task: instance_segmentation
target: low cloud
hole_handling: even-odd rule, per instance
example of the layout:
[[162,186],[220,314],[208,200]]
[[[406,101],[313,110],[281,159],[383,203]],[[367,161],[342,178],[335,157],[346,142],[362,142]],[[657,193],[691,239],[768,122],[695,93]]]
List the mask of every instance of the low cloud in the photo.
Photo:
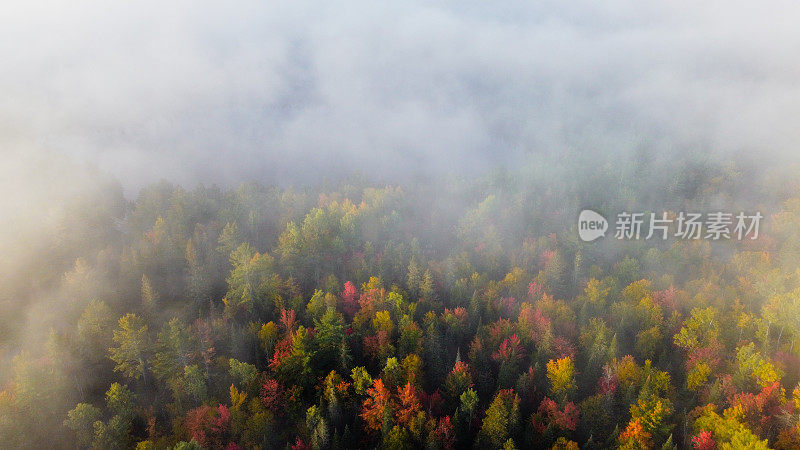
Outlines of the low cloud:
[[794,120],[800,115],[800,56],[796,20],[800,6],[792,2],[672,2],[655,6],[632,1],[597,2],[379,2],[205,2],[201,1],[113,3],[97,2],[8,2],[0,7],[0,93],[0,149],[41,149],[91,163],[116,176],[130,193],[162,177],[181,184],[211,183],[232,184],[253,179],[266,183],[311,182],[355,170],[391,181],[412,175],[435,175],[447,172],[471,173],[537,153],[581,152],[605,158],[646,144],[660,152],[763,152],[768,160],[792,159],[800,132]]

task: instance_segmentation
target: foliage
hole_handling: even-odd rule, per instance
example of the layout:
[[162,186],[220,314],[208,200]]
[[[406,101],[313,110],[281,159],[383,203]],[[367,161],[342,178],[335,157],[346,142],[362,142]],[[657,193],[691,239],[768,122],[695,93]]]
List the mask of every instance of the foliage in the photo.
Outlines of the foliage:
[[[301,190],[247,184],[237,189],[201,188],[189,191],[165,183],[145,188],[137,199],[119,202],[114,213],[94,204],[75,211],[76,222],[106,214],[98,232],[72,236],[83,250],[59,253],[40,267],[41,288],[52,285],[67,299],[48,335],[30,337],[36,349],[14,355],[1,334],[0,345],[10,362],[0,374],[0,433],[4,446],[19,448],[377,448],[795,448],[800,440],[800,394],[790,392],[800,381],[800,274],[800,201],[787,185],[784,204],[775,204],[756,187],[741,210],[760,209],[771,218],[758,239],[717,243],[674,239],[656,242],[605,240],[589,244],[576,240],[573,213],[589,199],[599,199],[608,211],[667,204],[676,211],[737,196],[730,172],[719,168],[688,198],[671,199],[684,178],[667,172],[661,178],[634,174],[604,178],[609,190],[540,178],[511,174],[467,180],[442,180],[433,185],[373,188],[362,180]],[[639,196],[644,180],[662,183],[664,195]],[[30,284],[2,295],[29,299],[39,291]],[[0,315],[0,332],[10,328],[10,321]]]

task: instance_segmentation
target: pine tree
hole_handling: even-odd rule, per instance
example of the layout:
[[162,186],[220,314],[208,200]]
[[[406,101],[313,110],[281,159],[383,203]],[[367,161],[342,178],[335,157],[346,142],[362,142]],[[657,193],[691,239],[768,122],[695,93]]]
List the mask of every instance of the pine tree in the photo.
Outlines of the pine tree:
[[426,317],[427,327],[424,342],[424,349],[425,353],[424,358],[427,369],[428,379],[430,386],[440,386],[446,374],[444,348],[442,344],[442,336],[439,330],[435,316],[430,312],[431,316]]
[[155,311],[158,306],[159,301],[159,297],[151,282],[149,278],[146,274],[143,274],[141,281],[141,290],[142,304],[145,311],[151,312]]
[[484,446],[489,446],[493,448],[502,447],[507,440],[513,437],[516,433],[519,425],[520,415],[520,398],[516,395],[512,389],[500,390],[490,405],[486,412],[479,435]]
[[111,359],[116,363],[114,370],[122,373],[127,377],[135,379],[146,377],[148,355],[151,349],[151,343],[147,332],[148,328],[144,321],[134,314],[126,314],[119,319],[118,329],[113,331],[113,342],[118,345],[109,349]]
[[408,267],[406,281],[407,288],[412,297],[419,295],[420,287],[422,280],[422,276],[420,267],[417,263],[416,258],[412,257]]
[[195,344],[192,336],[184,323],[177,318],[173,318],[164,326],[158,335],[152,365],[152,370],[157,380],[166,381],[183,375],[185,367],[190,364],[190,356],[195,353]]

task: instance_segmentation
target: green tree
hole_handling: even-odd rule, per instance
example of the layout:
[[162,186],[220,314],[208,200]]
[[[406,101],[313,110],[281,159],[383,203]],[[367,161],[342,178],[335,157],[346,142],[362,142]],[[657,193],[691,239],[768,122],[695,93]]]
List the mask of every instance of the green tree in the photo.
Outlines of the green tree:
[[229,375],[239,383],[240,387],[246,388],[254,383],[258,376],[258,370],[255,365],[239,361],[233,358],[229,358]]
[[363,367],[354,367],[351,372],[351,377],[353,381],[353,385],[356,393],[360,395],[364,395],[371,384],[372,385],[373,381],[366,369]]
[[114,370],[123,373],[127,378],[137,379],[145,377],[147,368],[147,358],[152,346],[147,332],[148,328],[143,319],[130,313],[119,318],[118,327],[113,333],[113,342],[116,346],[109,349],[111,359],[116,363]]
[[105,395],[106,408],[111,412],[112,416],[106,423],[98,420],[93,423],[95,437],[93,447],[97,448],[122,449],[130,447],[132,443],[131,429],[133,420],[135,416],[136,398],[134,394],[125,386],[119,383],[112,383]]
[[326,311],[320,320],[315,322],[316,334],[315,338],[317,365],[325,372],[335,369],[342,371],[346,371],[350,359],[347,345],[345,341],[345,331],[344,320],[341,314],[334,308],[328,307]]
[[487,448],[501,448],[508,439],[513,438],[517,431],[520,419],[520,398],[516,395],[512,389],[505,389],[498,392],[486,412],[479,435],[483,446]]
[[227,311],[232,314],[242,310],[252,312],[254,307],[266,308],[270,293],[273,287],[273,258],[267,254],[256,253],[248,243],[243,243],[229,254],[232,269],[226,281],[229,287],[224,300]]
[[189,364],[192,356],[195,352],[196,347],[193,337],[183,322],[177,318],[173,318],[165,325],[162,328],[158,335],[152,365],[152,369],[156,378],[162,382],[183,374],[183,368]]
[[94,437],[94,423],[100,419],[102,414],[99,408],[87,403],[78,403],[76,407],[68,412],[68,416],[64,423],[65,426],[73,431],[76,435],[78,444],[83,447],[91,447]]
[[311,434],[310,443],[313,449],[322,449],[328,447],[329,437],[329,429],[327,423],[320,412],[320,410],[316,405],[312,405],[307,411],[306,416],[306,427]]

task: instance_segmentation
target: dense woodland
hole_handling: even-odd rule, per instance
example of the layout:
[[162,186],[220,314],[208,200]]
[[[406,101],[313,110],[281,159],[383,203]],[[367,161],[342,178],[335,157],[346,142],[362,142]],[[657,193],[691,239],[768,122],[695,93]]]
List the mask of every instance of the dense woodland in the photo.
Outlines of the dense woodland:
[[[699,448],[800,448],[800,317],[800,186],[788,177],[744,166],[706,161],[649,161],[641,155],[617,165],[530,164],[514,171],[497,170],[476,178],[450,177],[385,185],[357,176],[307,187],[278,187],[248,183],[233,188],[176,186],[165,182],[145,187],[129,199],[115,182],[103,182],[69,209],[70,214],[36,244],[36,256],[2,278],[0,302],[0,446],[11,448],[382,448]],[[765,217],[757,240],[617,240],[611,235],[590,244],[578,240],[575,218],[584,206],[612,216],[619,211],[760,211]],[[28,305],[37,302],[56,316],[39,320]]]

